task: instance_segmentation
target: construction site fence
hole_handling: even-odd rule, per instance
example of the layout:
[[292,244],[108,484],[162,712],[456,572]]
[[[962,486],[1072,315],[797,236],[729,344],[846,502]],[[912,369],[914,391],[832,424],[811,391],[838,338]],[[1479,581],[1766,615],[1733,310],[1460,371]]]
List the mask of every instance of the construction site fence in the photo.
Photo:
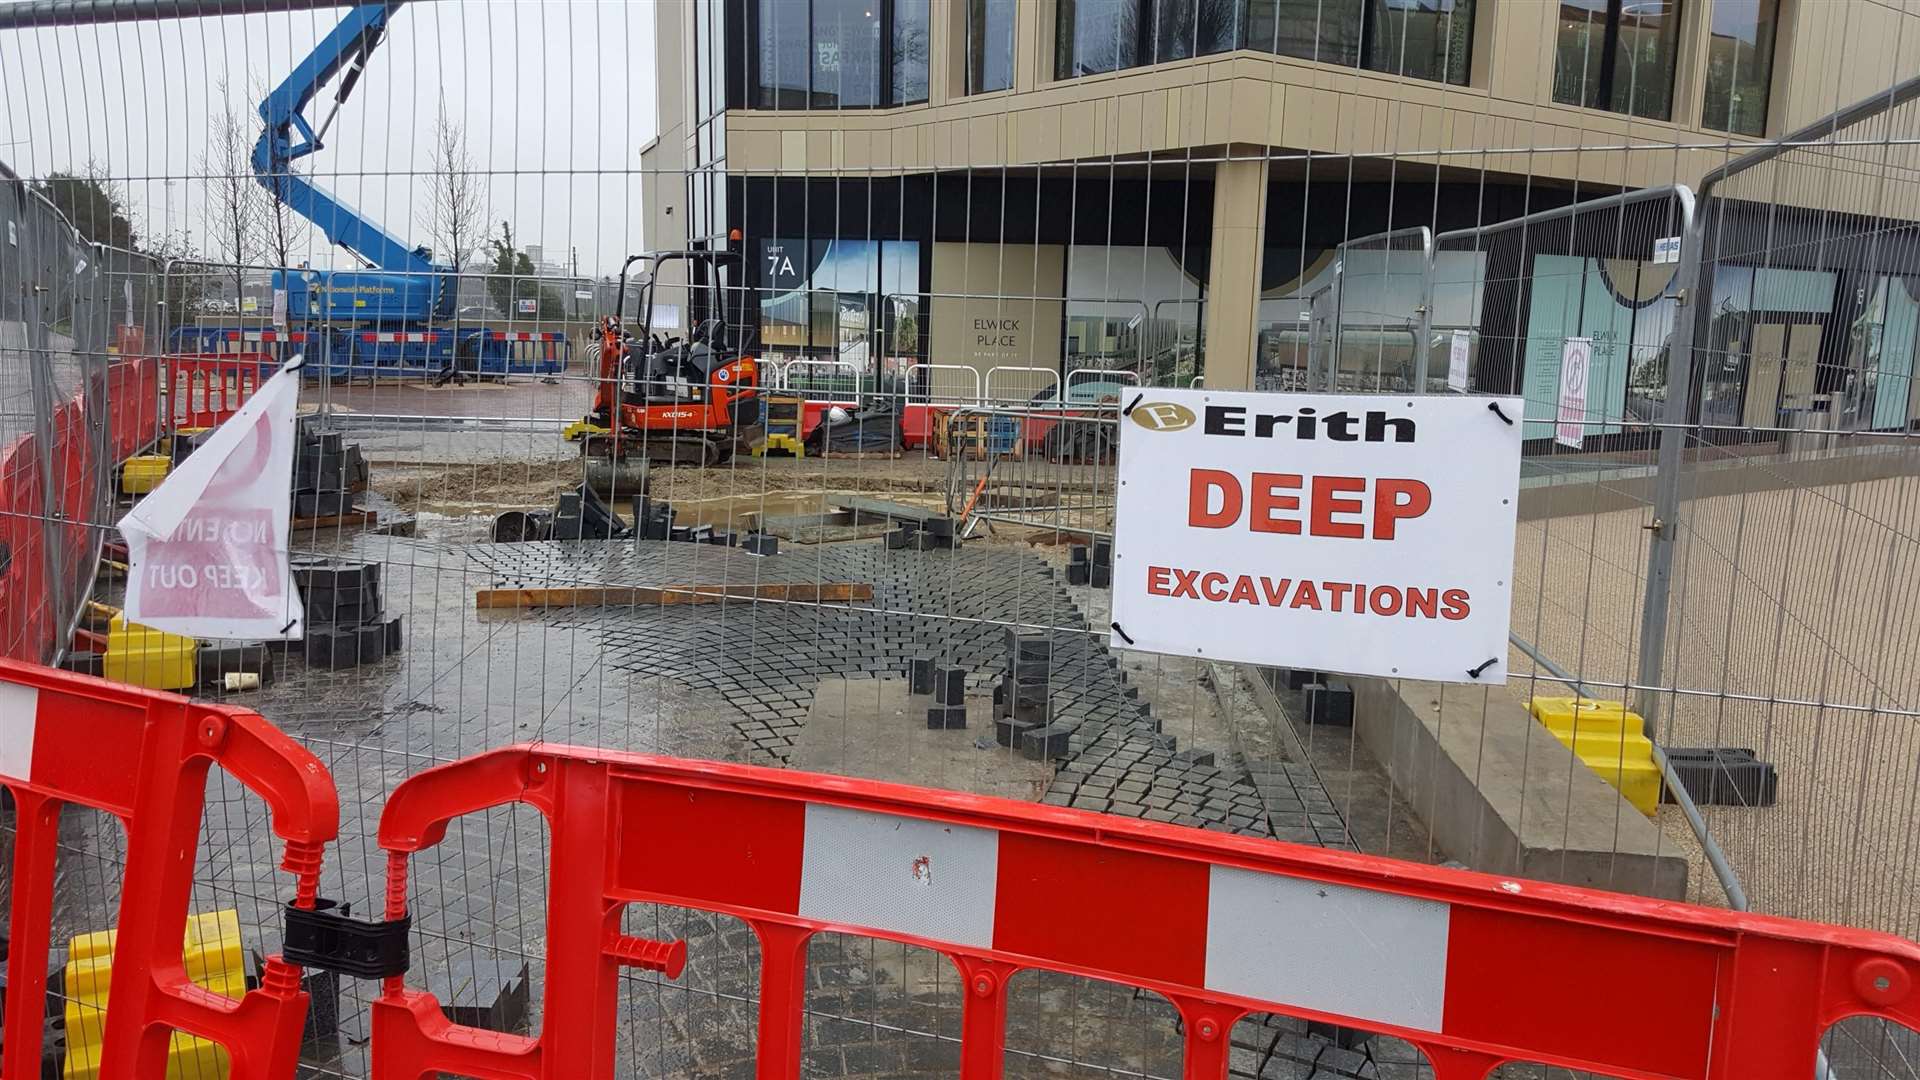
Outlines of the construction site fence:
[[[196,36],[166,3],[80,5],[162,18],[160,31],[12,30],[5,156],[43,176],[96,159],[143,241],[109,222],[63,220],[33,182],[0,183],[0,656],[77,667],[114,601],[115,461],[229,416],[277,365],[306,360],[300,405],[368,467],[348,521],[299,525],[291,557],[377,568],[381,590],[344,601],[384,655],[346,668],[302,642],[195,645],[211,670],[238,653],[261,685],[202,683],[211,705],[41,673],[0,675],[2,909],[15,925],[2,1058],[8,1080],[35,1075],[33,1017],[93,1006],[44,974],[83,959],[105,929],[158,976],[112,979],[111,1055],[231,1039],[234,1076],[280,1075],[297,994],[330,999],[284,963],[286,910],[338,899],[357,921],[410,918],[406,973],[341,983],[337,1038],[296,1047],[306,1077],[588,1075],[775,1075],[870,1075],[1201,1075],[1538,1080],[1563,1074],[1917,1080],[1912,948],[1875,935],[1920,938],[1920,622],[1920,393],[1920,116],[1898,4],[1803,3],[1517,4],[663,2],[401,6],[356,98],[300,171],[449,263],[450,314],[404,325],[278,313],[275,279],[353,266],[318,224],[272,262],[195,221],[237,169],[200,158],[202,109],[312,44],[308,18],[254,3],[241,49]],[[1172,390],[1522,397],[1506,685],[1460,687],[1143,652],[1112,632],[1117,454],[1129,405]],[[601,351],[609,315],[635,336],[736,347],[756,361],[759,391],[804,398],[803,424],[891,409],[900,429],[787,446],[756,441],[752,412],[703,413],[697,376],[639,404],[714,460],[709,467],[603,460]],[[1123,51],[1239,20],[1322,36],[1320,10],[1348,12],[1365,69],[1397,26],[1473,49],[1457,83],[1251,52],[1114,72]],[[431,237],[430,92],[383,111],[369,97],[437,70],[481,166],[487,227],[580,256],[505,275]],[[1554,101],[1563,70],[1597,47],[1614,91],[1645,73],[1641,45],[1677,55],[1672,121]],[[1774,139],[1700,129],[1698,83],[1771,61]],[[233,917],[237,958],[218,992],[171,967],[185,914]],[[615,275],[634,249],[683,246],[729,253],[743,275],[709,284]],[[870,108],[830,83],[907,75],[926,32],[931,100]],[[1009,26],[1011,87],[975,96],[974,28]],[[551,76],[453,86],[473,56],[516,57]],[[1765,9],[1788,44],[1770,61],[1720,25]],[[739,103],[717,83],[769,56],[802,58]],[[906,688],[918,662],[940,668],[968,723]],[[1559,735],[1544,718],[1576,697],[1617,724]],[[1894,83],[1810,125],[1812,90]],[[645,23],[660,64],[591,58]],[[533,536],[563,520],[603,538],[493,542],[505,517]],[[1592,346],[1585,400],[1562,401],[1569,343]],[[1546,59],[1499,36],[1537,22],[1562,34]],[[69,74],[93,71],[149,92],[80,94]],[[943,795],[826,776],[896,771]],[[508,91],[531,123],[468,109]],[[1027,635],[1044,638],[1043,674],[1019,680]],[[591,101],[549,60],[562,52],[592,77]],[[113,1057],[121,1076],[165,1076],[148,1058]]]
[[[1050,808],[883,783],[554,744],[504,746],[424,770],[397,783],[380,801],[377,863],[385,879],[380,919],[346,917],[320,892],[337,854],[340,795],[324,762],[251,711],[0,661],[0,778],[15,821],[1,1072],[12,1077],[42,1076],[59,824],[67,807],[112,813],[126,828],[110,961],[72,961],[60,976],[69,993],[112,979],[103,999],[66,1015],[64,1075],[159,1076],[193,1061],[234,1080],[294,1080],[311,1011],[302,965],[373,982],[367,1057],[376,1078],[448,1074],[539,1080],[616,1075],[619,1023],[645,986],[712,963],[721,939],[647,935],[630,928],[629,909],[697,911],[743,923],[760,948],[750,1069],[761,1078],[803,1075],[810,940],[826,931],[926,950],[960,988],[956,1074],[986,1080],[1025,1055],[1007,1039],[1022,972],[1058,972],[1161,996],[1178,1012],[1184,1077],[1224,1080],[1233,1062],[1233,1031],[1252,1016],[1288,1015],[1406,1048],[1414,1065],[1439,1080],[1477,1080],[1512,1062],[1617,1076],[1808,1076],[1835,1026],[1865,1020],[1920,1027],[1920,946],[1886,935],[1658,902]],[[431,857],[460,821],[517,804],[537,813],[549,837],[543,880],[543,1021],[536,1032],[510,1033],[451,1021],[404,945],[447,902]],[[280,859],[262,883],[284,906],[284,937],[266,948],[256,985],[216,994],[177,951],[196,895],[193,869],[207,778],[217,768],[259,798]],[[1509,973],[1524,968],[1536,977],[1518,994]],[[1056,917],[1073,900],[1086,901],[1070,924]]]
[[0,248],[0,656],[43,662],[56,660],[67,646],[80,607],[91,591],[98,559],[112,519],[116,464],[150,445],[158,437],[161,369],[156,350],[165,330],[164,266],[152,256],[85,242],[68,219],[35,187],[9,177],[0,181],[0,217],[5,217],[5,246]]
[[994,523],[1050,530],[1081,543],[1111,536],[1117,473],[1119,402],[1076,404],[960,407],[936,420],[934,448],[946,461],[946,508],[965,536],[991,530]]

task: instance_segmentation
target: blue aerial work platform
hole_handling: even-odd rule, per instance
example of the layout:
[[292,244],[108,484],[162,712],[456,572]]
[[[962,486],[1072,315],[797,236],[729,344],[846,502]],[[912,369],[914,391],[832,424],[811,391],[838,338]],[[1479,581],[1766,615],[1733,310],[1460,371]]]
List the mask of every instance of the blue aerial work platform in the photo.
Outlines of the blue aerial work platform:
[[[285,291],[288,329],[304,334],[310,370],[317,376],[483,374],[553,374],[565,370],[572,348],[564,333],[505,330],[454,319],[459,283],[452,268],[436,263],[430,250],[404,242],[292,168],[295,162],[324,148],[324,135],[364,72],[367,60],[383,39],[398,0],[354,6],[258,107],[265,126],[250,160],[256,180],[279,201],[316,225],[329,240],[367,264],[362,270],[284,269],[274,271],[273,288]],[[259,327],[191,325],[177,328],[169,345],[177,352],[221,352],[230,342],[258,336]],[[317,130],[304,115],[307,107],[335,76],[341,76],[330,111]]]

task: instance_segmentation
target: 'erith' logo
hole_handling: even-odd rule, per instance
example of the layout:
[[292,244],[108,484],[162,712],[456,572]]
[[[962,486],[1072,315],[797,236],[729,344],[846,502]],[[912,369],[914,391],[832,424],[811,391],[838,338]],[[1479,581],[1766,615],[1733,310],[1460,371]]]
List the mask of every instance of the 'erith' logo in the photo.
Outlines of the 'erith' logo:
[[1130,413],[1133,422],[1146,429],[1156,431],[1178,431],[1193,426],[1197,421],[1196,413],[1181,404],[1166,402],[1141,403],[1134,406]]

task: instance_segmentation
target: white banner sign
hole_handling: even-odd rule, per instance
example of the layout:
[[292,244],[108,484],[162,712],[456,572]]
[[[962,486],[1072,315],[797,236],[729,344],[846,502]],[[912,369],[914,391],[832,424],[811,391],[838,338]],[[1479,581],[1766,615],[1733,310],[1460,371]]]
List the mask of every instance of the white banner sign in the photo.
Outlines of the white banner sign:
[[1289,394],[1153,389],[1130,394],[1121,429],[1113,591],[1112,646],[1219,660],[1449,682],[1505,683],[1521,436],[1520,399]]
[[118,524],[131,554],[124,613],[127,621],[186,636],[221,639],[297,639],[302,636],[303,608],[288,567],[292,472],[297,434],[298,373],[282,370],[269,380]]
[[1463,330],[1454,330],[1451,337],[1447,383],[1450,390],[1466,392],[1469,386],[1470,345],[1470,333]]
[[1574,449],[1582,448],[1586,426],[1588,386],[1591,374],[1593,346],[1590,338],[1565,338],[1562,351],[1556,434],[1556,442]]

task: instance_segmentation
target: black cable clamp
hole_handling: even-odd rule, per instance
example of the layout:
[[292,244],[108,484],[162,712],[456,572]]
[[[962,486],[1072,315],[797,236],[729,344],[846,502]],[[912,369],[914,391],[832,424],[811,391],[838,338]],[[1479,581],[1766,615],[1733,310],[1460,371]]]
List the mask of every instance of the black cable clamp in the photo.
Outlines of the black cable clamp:
[[1498,657],[1489,659],[1475,667],[1468,669],[1467,673],[1472,678],[1477,679],[1489,668],[1498,662]]
[[1497,402],[1488,402],[1488,409],[1508,426],[1513,426],[1513,420],[1505,414]]
[[288,904],[284,913],[283,957],[299,967],[331,971],[363,979],[382,979],[406,974],[410,965],[409,937],[411,916],[382,922],[368,922],[352,919],[333,900],[319,899],[311,911]]
[[1110,624],[1111,629],[1123,639],[1127,644],[1131,645],[1135,644],[1135,639],[1131,636],[1115,621]]

